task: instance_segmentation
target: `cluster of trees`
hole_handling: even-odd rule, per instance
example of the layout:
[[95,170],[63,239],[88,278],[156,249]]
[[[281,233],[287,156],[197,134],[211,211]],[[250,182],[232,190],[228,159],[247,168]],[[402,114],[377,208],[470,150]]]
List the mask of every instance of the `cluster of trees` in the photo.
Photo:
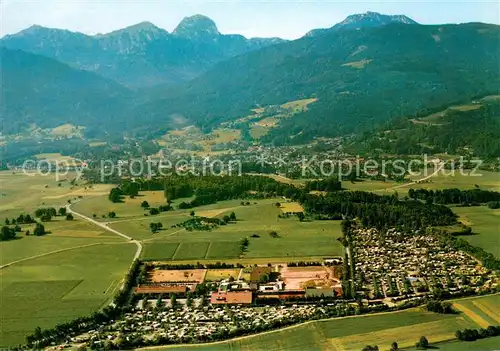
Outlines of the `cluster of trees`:
[[24,224],[32,224],[36,222],[34,218],[32,218],[29,214],[23,215],[25,214],[21,214],[16,218],[12,218],[10,221],[7,217],[5,220],[5,225],[9,225]]
[[[376,345],[367,345],[361,350],[364,351],[379,351],[379,347]],[[395,351],[399,350],[399,348],[397,342],[393,342],[391,345],[390,351]]]
[[500,326],[489,326],[486,328],[457,330],[455,335],[458,339],[462,341],[473,341],[486,338],[498,336],[500,335]]
[[309,192],[310,191],[324,191],[329,192],[342,190],[341,182],[336,178],[331,177],[321,180],[315,180],[306,182],[305,187],[305,191]]
[[425,336],[421,336],[419,340],[415,345],[417,349],[425,349],[429,348],[430,345],[428,340]]
[[152,215],[157,215],[162,212],[166,212],[171,210],[173,209],[171,205],[170,204],[162,205],[161,205],[157,208],[151,208],[149,203],[146,200],[141,203],[141,208],[146,209],[144,210],[149,210],[149,214]]
[[457,312],[452,308],[452,303],[448,302],[433,300],[431,300],[427,302],[426,307],[427,310],[433,312],[443,314],[453,314]]
[[287,266],[290,267],[307,267],[322,266],[322,263],[320,262],[308,262],[301,261],[297,262],[291,262],[287,263]]
[[491,209],[500,209],[500,201],[493,201],[488,203],[488,207]]
[[249,244],[249,239],[245,237],[240,240],[240,252],[243,253],[247,251]]
[[[11,240],[16,238],[16,234],[22,231],[21,226],[17,225],[16,224],[14,228],[12,228],[6,225],[0,229],[0,241],[6,241]],[[48,233],[45,229],[44,225],[40,223],[36,223],[35,229],[33,231],[33,235],[38,236],[42,236]],[[30,235],[30,230],[26,231],[26,235]]]
[[162,264],[155,266],[159,269],[164,270],[176,270],[199,269],[222,269],[241,268],[245,268],[241,263],[235,264],[230,264],[223,262],[210,263],[204,264],[198,262],[195,264]]
[[124,192],[123,191],[120,187],[115,188],[111,189],[109,194],[108,197],[109,200],[114,203],[119,203],[123,201]]
[[16,230],[7,226],[3,226],[0,231],[0,241],[6,241],[14,239],[16,236]]
[[[500,156],[500,110],[500,102],[491,100],[487,102],[483,100],[476,110],[460,111],[453,109],[448,109],[449,105],[441,107],[433,112],[444,112],[444,116],[429,123],[414,123],[412,118],[400,117],[382,124],[376,133],[366,133],[361,139],[362,148],[368,152],[373,149],[393,154],[408,154],[437,153],[446,152],[452,154],[468,154],[472,153],[487,159]],[[429,110],[415,116],[415,118],[427,117]],[[470,103],[470,99],[461,103]]]
[[478,189],[468,190],[462,190],[454,188],[454,189],[433,190],[421,189],[409,189],[408,196],[412,199],[416,199],[423,200],[427,202],[433,202],[439,204],[482,204],[495,201],[496,202],[500,202],[500,192],[490,191]]
[[160,222],[152,222],[154,223],[150,223],[149,226],[152,233],[155,233],[159,231],[163,228],[163,224]]
[[336,219],[345,217],[350,218],[358,218],[363,226],[381,229],[389,227],[400,227],[406,230],[420,230],[429,226],[433,226],[450,225],[456,223],[456,216],[447,206],[432,204],[428,204],[413,200],[399,200],[397,195],[391,196],[381,196],[366,192],[356,191],[353,192],[337,192],[329,193],[325,196],[306,195],[302,204],[308,213],[326,218]]
[[500,268],[500,259],[491,253],[490,253],[479,247],[473,246],[467,241],[459,237],[454,236],[453,234],[442,231],[437,230],[433,232],[438,235],[440,239],[444,244],[449,246],[456,250],[465,252],[471,255],[477,259],[482,263],[485,268],[498,271]]
[[67,216],[67,209],[64,207],[60,207],[57,211],[54,207],[50,207],[48,208],[38,208],[35,212],[35,216],[41,218],[39,219],[43,222],[47,222],[51,221],[52,217],[61,216]]
[[226,225],[229,221],[226,222],[225,220],[217,218],[199,217],[193,217],[181,223],[172,226],[172,228],[184,228],[189,231],[210,231],[220,225]]

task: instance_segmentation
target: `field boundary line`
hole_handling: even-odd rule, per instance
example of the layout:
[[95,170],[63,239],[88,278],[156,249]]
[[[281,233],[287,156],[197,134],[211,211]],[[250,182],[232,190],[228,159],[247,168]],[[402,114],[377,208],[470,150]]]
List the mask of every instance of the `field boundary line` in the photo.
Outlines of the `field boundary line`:
[[472,304],[478,308],[490,318],[494,321],[498,323],[500,323],[500,319],[499,315],[492,310],[487,306],[478,301],[473,301]]
[[100,242],[99,243],[95,243],[83,245],[78,246],[69,248],[61,249],[49,252],[42,254],[32,256],[18,260],[10,262],[6,264],[0,266],[0,269],[3,269],[15,264],[47,256],[67,251],[75,250],[78,249],[92,246],[101,245],[104,243]]
[[204,256],[204,259],[208,259],[209,252],[212,246],[212,241],[210,241],[208,246],[206,250],[206,252]]
[[178,243],[178,244],[172,256],[171,260],[174,260],[175,257],[178,252],[181,245],[181,243]]
[[455,303],[452,305],[456,308],[481,328],[487,328],[490,324],[484,319],[479,315],[469,308],[459,303]]

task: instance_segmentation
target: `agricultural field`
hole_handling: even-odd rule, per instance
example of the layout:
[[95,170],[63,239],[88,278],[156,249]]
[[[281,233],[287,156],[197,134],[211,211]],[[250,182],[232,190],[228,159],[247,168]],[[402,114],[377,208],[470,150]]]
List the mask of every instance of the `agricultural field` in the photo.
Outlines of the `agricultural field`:
[[454,303],[454,308],[461,312],[462,314],[467,320],[476,324],[482,328],[486,328],[490,325],[500,325],[500,295],[490,295],[492,296],[478,297],[476,298],[459,300]]
[[427,312],[417,308],[398,312],[340,318],[321,321],[310,322],[278,330],[232,340],[204,345],[192,345],[155,348],[159,351],[164,350],[234,350],[247,349],[258,350],[262,349],[275,350],[360,350],[367,345],[378,345],[381,350],[389,349],[393,341],[398,342],[400,348],[413,346],[420,336],[425,335],[431,343],[454,339],[456,329],[477,328],[476,324],[467,320],[461,315],[443,315]]
[[[87,245],[73,250],[59,252],[17,263],[0,270],[1,290],[0,308],[2,315],[0,322],[0,346],[10,346],[24,342],[25,336],[33,332],[35,327],[50,328],[60,323],[71,320],[79,316],[85,316],[106,305],[120,286],[130,264],[135,251],[135,245],[121,242],[113,243],[103,243],[87,241]],[[9,243],[0,243],[1,251],[11,252],[4,245]],[[47,238],[29,238],[35,240],[51,239]],[[28,239],[23,238],[15,241],[21,242]]]
[[38,207],[47,207],[51,206],[56,207],[64,206],[68,200],[78,199],[78,197],[85,197],[102,196],[109,193],[113,185],[96,185],[88,186],[82,181],[75,180],[75,184],[71,184],[72,180],[76,179],[77,174],[72,172],[67,175],[62,175],[58,181],[55,174],[50,174],[46,176],[38,175],[34,173],[25,174],[22,172],[2,171],[0,174],[0,219],[3,223],[4,217],[10,217],[17,216],[22,213],[33,213]]
[[[133,198],[127,197],[123,197],[123,202],[119,203],[112,203],[108,198],[110,187],[105,194],[102,194],[102,196],[78,202],[71,206],[73,210],[91,217],[95,214],[98,221],[118,221],[121,219],[126,219],[132,217],[143,216],[147,211],[140,206],[143,201],[147,201],[151,207],[157,207],[160,205],[164,205],[167,203],[163,191],[148,191],[140,192],[139,195]],[[102,216],[107,216],[110,211],[115,211],[117,218],[114,219],[104,218]]]
[[464,236],[462,238],[468,241],[474,246],[478,246],[500,257],[500,209],[493,210],[485,206],[480,206],[478,207],[453,207],[452,209],[459,217],[459,221],[467,225],[472,227],[474,235]]
[[[70,222],[61,216],[44,223],[47,234],[39,237],[24,234],[28,229],[32,233],[34,228],[32,224],[22,224],[16,239],[0,243],[0,310],[2,314],[0,321],[0,347],[22,343],[26,335],[33,332],[35,327],[49,328],[59,323],[89,314],[102,307],[111,299],[126,273],[133,257],[136,247],[117,236],[76,217]],[[47,176],[16,174],[9,172],[0,172],[0,183],[2,200],[0,204],[0,222],[28,213],[33,216],[36,208],[52,206],[56,208],[64,206],[68,201],[80,197],[102,196],[103,191],[109,192],[109,186],[91,186],[70,184],[70,180],[75,178],[75,173],[57,182],[53,174]]]
[[162,147],[166,147],[171,151],[178,153],[190,153],[200,155],[211,155],[231,152],[231,148],[226,147],[225,144],[239,141],[241,137],[241,131],[237,129],[225,128],[220,128],[213,131],[209,134],[203,134],[200,129],[193,126],[189,126],[180,130],[176,130],[170,131],[160,139],[156,140],[157,144]]
[[[464,171],[456,170],[453,174],[451,170],[444,170],[424,181],[405,187],[406,191],[410,188],[438,189],[452,188],[456,188],[464,190],[467,189],[473,189],[476,185],[481,189],[485,190],[500,191],[500,173],[496,172],[478,170],[474,173],[468,171]],[[423,173],[409,177],[415,181],[424,178],[427,174]],[[430,175],[434,172],[432,168],[428,170],[427,175]],[[398,192],[402,192],[404,189],[398,189]]]
[[[301,222],[295,217],[284,219],[277,218],[283,211],[274,205],[279,199],[254,200],[249,206],[241,206],[239,201],[225,201],[212,205],[194,208],[196,215],[220,217],[234,211],[237,217],[237,221],[210,231],[188,231],[176,229],[169,229],[156,234],[149,234],[153,238],[147,241],[145,248],[144,259],[170,259],[174,261],[204,259],[211,260],[222,259],[281,258],[287,260],[292,258],[334,256],[343,254],[341,245],[336,239],[341,235],[340,228],[340,221],[307,221]],[[112,224],[113,228],[132,234],[132,230],[126,231],[125,227],[134,228],[134,221]],[[247,250],[241,253],[239,241],[244,237],[248,237],[250,242]],[[164,226],[174,223],[173,219],[180,220],[179,216],[172,214],[171,217],[163,217]],[[270,235],[271,231],[277,232],[277,238]],[[180,243],[173,253],[171,248]],[[189,218],[185,211],[184,218]],[[158,215],[153,220],[160,219]],[[141,219],[136,222],[146,222]],[[164,250],[164,257],[160,254]],[[182,211],[174,211],[182,214]]]
[[351,191],[362,191],[378,193],[379,194],[388,193],[392,194],[395,190],[396,191],[400,192],[395,188],[402,185],[402,183],[398,183],[393,181],[388,181],[368,180],[359,181],[353,182],[346,181],[342,182],[342,188]]
[[462,190],[473,189],[475,185],[484,190],[500,191],[500,173],[487,171],[476,171],[480,176],[471,175],[470,171],[463,171],[463,175],[458,169],[453,175],[450,170],[444,170],[432,176],[428,179],[423,181],[418,180],[434,174],[434,168],[429,168],[427,172],[422,171],[409,177],[410,182],[406,183],[400,183],[392,181],[367,180],[352,182],[346,181],[342,182],[342,187],[347,190],[356,191],[366,191],[376,193],[380,195],[397,193],[401,196],[406,196],[410,188],[416,189],[421,188],[431,190],[451,188],[457,188]]

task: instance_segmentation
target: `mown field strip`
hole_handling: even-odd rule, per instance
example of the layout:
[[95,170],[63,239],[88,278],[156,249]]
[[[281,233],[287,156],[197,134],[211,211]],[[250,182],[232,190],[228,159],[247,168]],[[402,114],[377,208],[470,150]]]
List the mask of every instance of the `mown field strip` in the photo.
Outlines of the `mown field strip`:
[[483,328],[487,328],[490,324],[479,315],[467,307],[462,304],[458,303],[454,303],[453,305],[456,309],[460,311],[480,327]]
[[[477,307],[490,318],[498,323],[500,323],[500,316],[498,313],[491,309],[489,305],[488,306],[486,302],[477,301],[473,301],[472,304]],[[498,305],[497,308],[500,308]]]

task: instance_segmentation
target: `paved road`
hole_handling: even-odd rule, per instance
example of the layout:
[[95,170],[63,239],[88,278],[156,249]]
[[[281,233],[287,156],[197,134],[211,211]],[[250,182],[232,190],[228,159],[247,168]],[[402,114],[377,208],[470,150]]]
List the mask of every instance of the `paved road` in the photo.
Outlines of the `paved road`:
[[75,211],[71,209],[71,204],[67,204],[66,207],[68,213],[71,213],[93,224],[122,237],[127,240],[135,244],[137,248],[133,261],[139,259],[143,249],[143,247],[140,241],[136,240],[131,237],[124,234],[108,226],[108,223],[102,223]]

